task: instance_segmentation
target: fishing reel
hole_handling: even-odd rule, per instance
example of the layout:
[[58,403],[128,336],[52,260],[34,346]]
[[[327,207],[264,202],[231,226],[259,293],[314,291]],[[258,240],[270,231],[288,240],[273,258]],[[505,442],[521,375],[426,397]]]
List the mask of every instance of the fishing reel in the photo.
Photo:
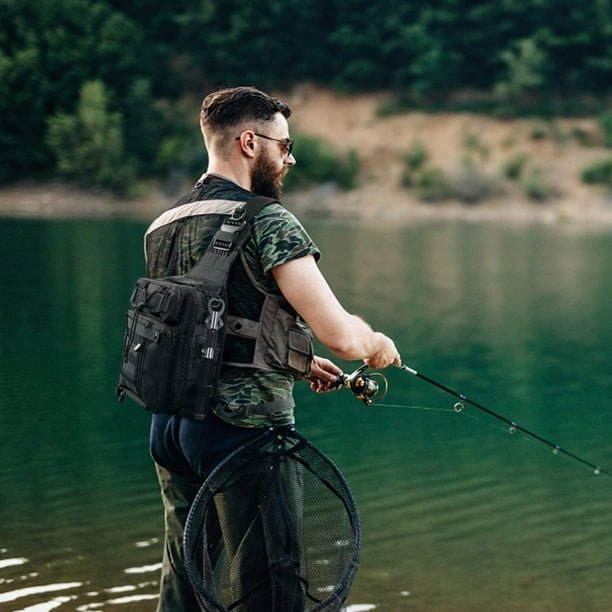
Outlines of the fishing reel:
[[388,389],[388,382],[385,376],[379,372],[375,372],[367,375],[362,373],[369,367],[365,364],[350,374],[344,373],[338,376],[338,383],[351,391],[356,398],[362,401],[366,406],[380,401],[386,396]]

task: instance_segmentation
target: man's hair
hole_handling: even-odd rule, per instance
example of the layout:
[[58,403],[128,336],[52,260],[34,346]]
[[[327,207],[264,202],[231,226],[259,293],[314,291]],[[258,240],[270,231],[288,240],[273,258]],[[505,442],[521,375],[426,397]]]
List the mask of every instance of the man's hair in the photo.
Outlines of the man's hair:
[[236,126],[245,121],[251,120],[257,122],[271,121],[276,113],[280,113],[286,118],[290,118],[291,110],[287,104],[253,87],[237,87],[216,91],[206,96],[203,101],[200,117],[200,123],[203,131],[209,129],[221,131]]

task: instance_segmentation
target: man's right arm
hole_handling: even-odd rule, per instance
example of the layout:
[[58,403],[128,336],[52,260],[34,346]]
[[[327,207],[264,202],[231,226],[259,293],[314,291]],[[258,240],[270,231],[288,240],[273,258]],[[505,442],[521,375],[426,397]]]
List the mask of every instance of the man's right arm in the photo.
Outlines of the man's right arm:
[[340,303],[325,280],[312,256],[307,256],[273,267],[272,272],[282,294],[312,330],[316,337],[339,358],[350,361],[362,360],[370,367],[380,369],[392,364],[401,366],[401,358],[392,340],[383,334],[372,330],[370,326],[358,316],[348,313]]

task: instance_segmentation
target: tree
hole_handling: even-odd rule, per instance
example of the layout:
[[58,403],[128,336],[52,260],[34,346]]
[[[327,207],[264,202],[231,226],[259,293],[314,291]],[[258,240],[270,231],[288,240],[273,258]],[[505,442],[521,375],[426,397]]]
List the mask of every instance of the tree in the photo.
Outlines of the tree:
[[133,82],[149,68],[140,26],[120,13],[114,12],[104,1],[76,0],[0,0],[0,127],[0,182],[48,171],[53,165],[53,157],[44,138],[47,118],[56,113],[64,113],[72,111],[80,90],[86,81],[101,78],[108,89],[116,93],[119,103],[126,99]]
[[505,100],[516,100],[529,94],[540,91],[547,85],[547,73],[549,69],[548,55],[534,38],[526,38],[516,42],[511,49],[504,50],[500,55],[507,68],[507,75],[505,80],[498,82],[495,88],[497,93]]
[[45,136],[49,116],[75,114],[74,103],[86,81],[101,81],[113,112],[121,114],[124,152],[138,176],[168,167],[170,152],[179,152],[185,139],[181,110],[214,87],[247,84],[278,91],[303,82],[313,82],[350,91],[391,90],[401,98],[426,102],[443,101],[459,91],[499,92],[503,98],[521,101],[534,94],[545,101],[588,95],[608,96],[612,79],[612,0],[577,3],[573,0],[442,0],[427,4],[398,0],[376,3],[365,0],[176,0],[172,3],[149,0],[0,0],[0,182],[49,173],[56,163]]
[[76,114],[72,115],[59,113],[49,119],[48,143],[57,160],[57,169],[60,176],[86,187],[110,189],[121,193],[127,190],[134,178],[133,164],[125,152],[121,113],[109,111],[106,89],[103,83],[98,80],[85,83],[82,88]]

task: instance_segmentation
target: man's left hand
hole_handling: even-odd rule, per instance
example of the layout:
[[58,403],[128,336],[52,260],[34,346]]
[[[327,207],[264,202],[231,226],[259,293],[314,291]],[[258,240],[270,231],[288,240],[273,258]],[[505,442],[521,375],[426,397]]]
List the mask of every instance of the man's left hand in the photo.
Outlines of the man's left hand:
[[310,372],[306,379],[310,382],[310,386],[312,390],[318,393],[323,393],[337,390],[340,386],[337,377],[343,373],[341,369],[328,359],[315,356],[314,357]]

